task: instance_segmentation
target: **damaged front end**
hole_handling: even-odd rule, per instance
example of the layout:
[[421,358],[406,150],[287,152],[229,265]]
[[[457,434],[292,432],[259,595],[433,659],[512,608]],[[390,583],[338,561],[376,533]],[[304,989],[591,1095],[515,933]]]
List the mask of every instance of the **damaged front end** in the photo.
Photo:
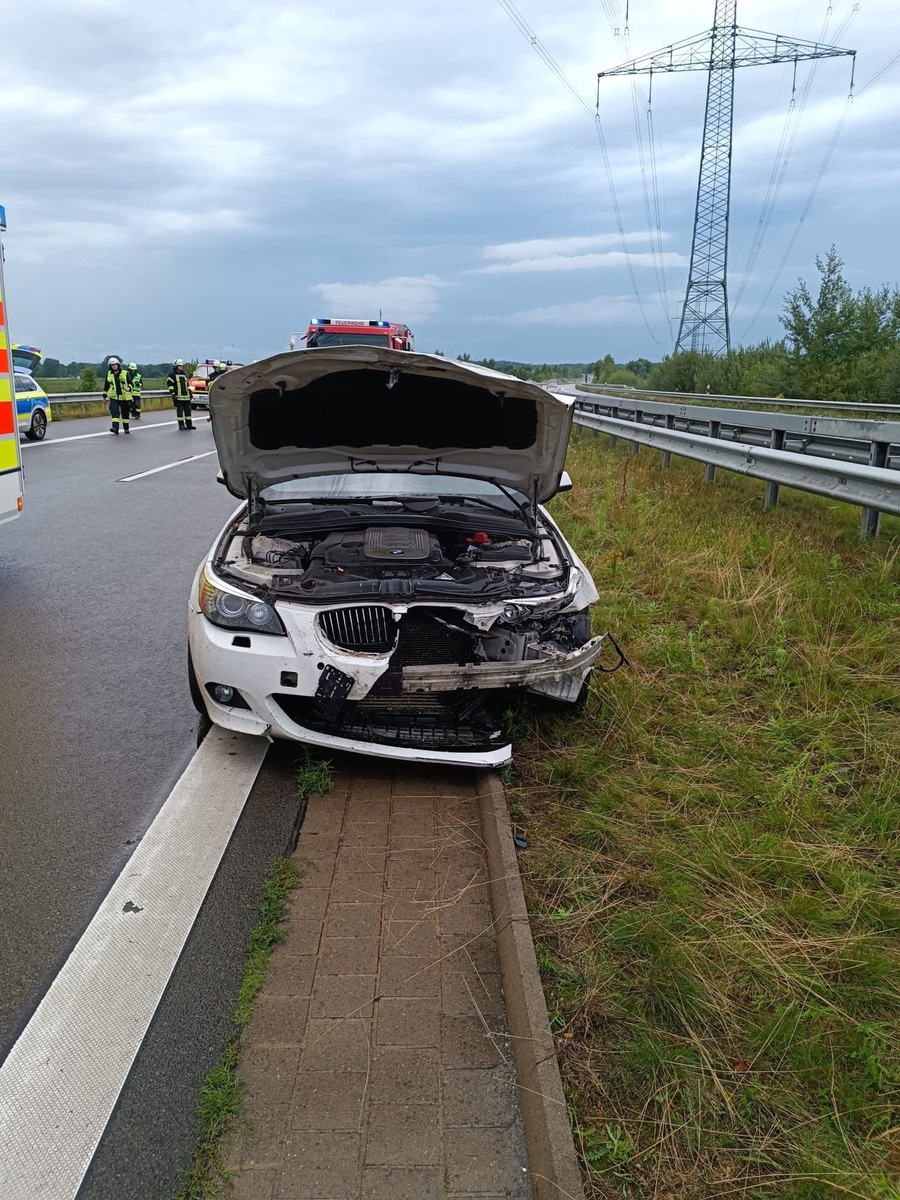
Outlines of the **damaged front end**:
[[314,696],[281,693],[273,698],[297,724],[344,738],[415,748],[485,750],[505,745],[501,719],[513,692],[536,691],[561,700],[576,700],[601,648],[604,637],[590,638],[588,612],[542,619],[535,617],[514,624],[502,615],[487,631],[475,629],[465,609],[425,606],[417,607],[360,606],[326,610],[316,617],[320,636],[338,649],[361,655],[378,655],[384,669],[361,696],[360,672],[344,659],[341,666],[323,665]]
[[211,417],[224,485],[244,502],[197,575],[188,622],[193,687],[212,719],[227,728],[389,757],[493,767],[511,757],[501,718],[517,694],[530,692],[571,703],[579,698],[607,636],[591,637],[589,611],[598,596],[590,575],[543,506],[562,489],[573,401],[479,365],[384,348],[349,346],[277,355],[220,377],[210,389]]
[[306,510],[301,523],[280,513],[252,520],[245,514],[227,530],[207,571],[219,584],[247,590],[261,607],[268,607],[294,648],[296,670],[278,673],[278,685],[266,689],[265,706],[275,731],[298,737],[308,732],[349,743],[466,754],[497,751],[507,746],[501,717],[516,693],[533,692],[571,703],[577,700],[605,639],[591,636],[589,605],[596,596],[593,585],[551,522],[544,520],[529,528],[519,515],[497,514],[488,519],[444,505],[424,527],[390,524],[391,509],[380,510],[380,525],[363,524],[353,504],[327,511],[328,532],[318,530],[318,513]]

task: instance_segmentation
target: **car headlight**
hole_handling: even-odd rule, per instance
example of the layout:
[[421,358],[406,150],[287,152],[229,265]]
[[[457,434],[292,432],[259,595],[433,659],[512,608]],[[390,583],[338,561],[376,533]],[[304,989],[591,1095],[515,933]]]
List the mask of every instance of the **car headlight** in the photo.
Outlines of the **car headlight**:
[[279,617],[272,606],[263,601],[223,590],[215,586],[204,573],[201,579],[199,594],[199,604],[204,615],[211,623],[224,628],[245,630],[269,634],[284,635],[285,631]]

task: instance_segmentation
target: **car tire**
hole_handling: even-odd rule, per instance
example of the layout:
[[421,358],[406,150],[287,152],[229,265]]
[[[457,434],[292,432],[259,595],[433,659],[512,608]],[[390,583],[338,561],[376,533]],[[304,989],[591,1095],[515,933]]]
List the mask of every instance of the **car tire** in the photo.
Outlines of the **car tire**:
[[207,707],[204,702],[202,690],[197,679],[190,652],[188,650],[188,677],[189,689],[192,702],[197,711],[204,717],[208,717]]
[[47,426],[47,418],[43,411],[37,409],[32,415],[31,425],[25,433],[26,439],[30,441],[39,441],[43,440],[46,434]]

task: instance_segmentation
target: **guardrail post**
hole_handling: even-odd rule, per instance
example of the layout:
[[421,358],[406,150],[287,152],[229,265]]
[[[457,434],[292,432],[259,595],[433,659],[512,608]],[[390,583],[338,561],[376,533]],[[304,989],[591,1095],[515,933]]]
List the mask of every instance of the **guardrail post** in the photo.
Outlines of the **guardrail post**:
[[[610,406],[610,416],[615,419],[618,419],[619,415],[619,410],[617,406]],[[610,448],[614,448],[617,444],[618,439],[616,435],[611,434],[609,444]]]
[[[863,508],[862,512],[861,533],[862,538],[866,540],[874,538],[879,531],[880,514],[879,510],[870,508]],[[870,446],[869,465],[882,468],[886,467],[890,443],[873,441]]]
[[[664,469],[670,467],[672,459],[672,455],[671,451],[662,451],[661,465]],[[665,429],[670,430],[675,428],[675,418],[673,414],[668,414],[665,418]]]
[[[712,419],[709,423],[709,430],[708,437],[718,439],[720,435],[721,422]],[[711,483],[715,482],[716,476],[716,466],[713,464],[707,464],[705,471],[705,478],[706,482]]]
[[[777,482],[767,481],[765,487],[765,492],[764,507],[768,509],[776,506],[778,502],[780,486]],[[785,430],[773,429],[770,438],[770,445],[772,449],[779,450],[784,450]]]
[[[640,443],[634,440],[631,444],[631,452],[632,456],[638,456],[640,448]],[[634,420],[636,425],[641,425],[643,413],[639,410],[634,413]]]

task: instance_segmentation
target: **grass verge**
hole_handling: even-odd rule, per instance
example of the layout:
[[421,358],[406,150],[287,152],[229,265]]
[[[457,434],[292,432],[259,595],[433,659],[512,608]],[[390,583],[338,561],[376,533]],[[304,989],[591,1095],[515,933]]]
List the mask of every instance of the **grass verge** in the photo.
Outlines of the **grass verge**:
[[262,986],[268,961],[274,948],[285,936],[282,923],[286,914],[289,895],[298,885],[302,873],[292,860],[283,858],[275,861],[259,911],[260,919],[251,936],[249,950],[229,1031],[220,1061],[207,1075],[197,1110],[198,1142],[189,1174],[176,1196],[176,1200],[208,1200],[226,1194],[229,1187],[229,1178],[222,1154],[223,1141],[240,1114],[242,1107],[242,1085],[238,1072],[241,1049],[241,1035],[251,1019],[254,1002]]
[[569,455],[575,490],[555,501],[556,513],[602,592],[594,627],[615,632],[633,666],[596,684],[586,710],[574,718],[515,716],[516,772],[507,781],[517,823],[527,830],[531,847],[521,858],[540,964],[589,1197],[676,1200],[746,1197],[786,1200],[900,1200],[900,900],[896,891],[900,848],[900,522],[885,518],[882,537],[871,545],[858,542],[858,509],[786,491],[777,511],[762,511],[762,485],[729,474],[705,486],[701,467],[680,459],[664,471],[657,455],[582,437]]

